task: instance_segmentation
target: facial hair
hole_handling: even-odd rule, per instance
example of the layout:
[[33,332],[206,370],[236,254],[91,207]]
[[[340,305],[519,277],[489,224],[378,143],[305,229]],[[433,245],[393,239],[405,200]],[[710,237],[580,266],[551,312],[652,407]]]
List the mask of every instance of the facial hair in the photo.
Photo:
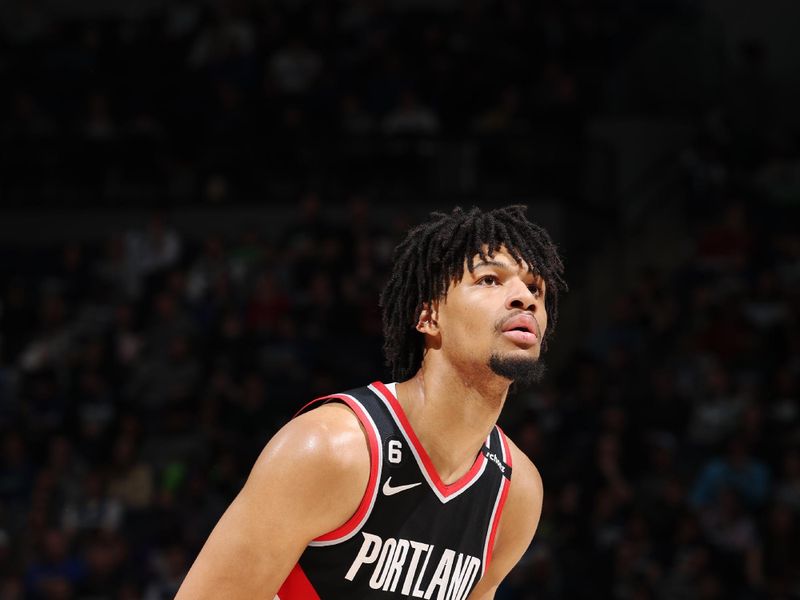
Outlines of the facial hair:
[[[510,380],[519,386],[526,387],[540,382],[543,378],[546,371],[545,365],[540,358],[515,356],[509,357],[493,352],[487,364],[494,373]],[[504,325],[512,316],[498,320],[495,324],[495,330],[501,335]],[[534,319],[536,323],[536,335],[541,340],[541,331],[538,325],[538,321]]]
[[545,364],[539,359],[530,357],[508,356],[502,356],[494,352],[490,357],[488,365],[494,373],[510,380],[514,383],[521,386],[526,387],[541,381],[546,371]]

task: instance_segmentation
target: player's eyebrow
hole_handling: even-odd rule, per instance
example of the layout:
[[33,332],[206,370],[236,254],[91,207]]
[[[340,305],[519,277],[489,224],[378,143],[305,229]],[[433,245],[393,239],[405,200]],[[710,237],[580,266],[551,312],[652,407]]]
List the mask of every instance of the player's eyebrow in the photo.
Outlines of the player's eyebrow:
[[[492,267],[507,270],[509,271],[514,270],[514,265],[504,262],[499,261],[492,259],[488,259],[484,260],[482,259],[474,264],[473,267],[474,270],[479,268],[486,267]],[[527,271],[527,268],[524,269]]]
[[505,269],[510,269],[512,268],[509,264],[491,259],[482,260],[474,264],[473,267],[475,269],[482,267],[495,267]]
[[[473,271],[483,267],[492,267],[510,271],[514,270],[514,266],[508,263],[491,259],[484,260],[482,259],[473,265]],[[543,282],[545,280],[537,273],[529,270],[523,262],[524,267],[523,276],[527,274],[531,275],[535,281],[539,281]]]

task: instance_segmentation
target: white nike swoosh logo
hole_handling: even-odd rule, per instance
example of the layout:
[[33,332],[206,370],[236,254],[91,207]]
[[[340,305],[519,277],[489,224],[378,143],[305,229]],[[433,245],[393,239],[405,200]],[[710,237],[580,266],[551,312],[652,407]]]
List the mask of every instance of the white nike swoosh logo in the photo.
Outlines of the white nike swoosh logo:
[[420,482],[403,485],[395,486],[393,487],[390,485],[391,477],[389,477],[384,484],[382,490],[384,495],[389,496],[402,492],[415,487],[422,484]]

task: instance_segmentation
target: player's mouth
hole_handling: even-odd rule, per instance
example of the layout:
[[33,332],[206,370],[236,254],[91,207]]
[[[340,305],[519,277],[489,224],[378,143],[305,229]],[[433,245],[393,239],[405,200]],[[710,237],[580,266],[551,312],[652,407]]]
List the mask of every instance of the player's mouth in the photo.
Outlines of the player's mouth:
[[520,345],[529,347],[535,345],[539,340],[539,331],[538,322],[529,314],[519,314],[511,318],[504,323],[501,330],[503,336]]

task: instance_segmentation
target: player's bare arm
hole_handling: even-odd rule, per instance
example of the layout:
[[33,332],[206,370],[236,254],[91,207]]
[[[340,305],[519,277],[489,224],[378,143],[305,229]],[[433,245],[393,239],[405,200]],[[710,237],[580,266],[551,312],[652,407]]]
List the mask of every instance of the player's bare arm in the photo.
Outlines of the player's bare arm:
[[529,546],[537,528],[542,510],[543,488],[541,477],[537,469],[524,453],[509,440],[514,469],[508,497],[500,523],[491,562],[483,577],[476,586],[469,600],[489,600],[493,599],[498,586],[520,559]]
[[220,599],[272,599],[309,542],[345,523],[357,509],[367,486],[370,470],[370,459],[366,438],[357,418],[348,408],[340,404],[327,404],[294,419],[281,429],[267,445],[257,460],[243,488],[216,525],[185,579],[177,595],[177,600]]

